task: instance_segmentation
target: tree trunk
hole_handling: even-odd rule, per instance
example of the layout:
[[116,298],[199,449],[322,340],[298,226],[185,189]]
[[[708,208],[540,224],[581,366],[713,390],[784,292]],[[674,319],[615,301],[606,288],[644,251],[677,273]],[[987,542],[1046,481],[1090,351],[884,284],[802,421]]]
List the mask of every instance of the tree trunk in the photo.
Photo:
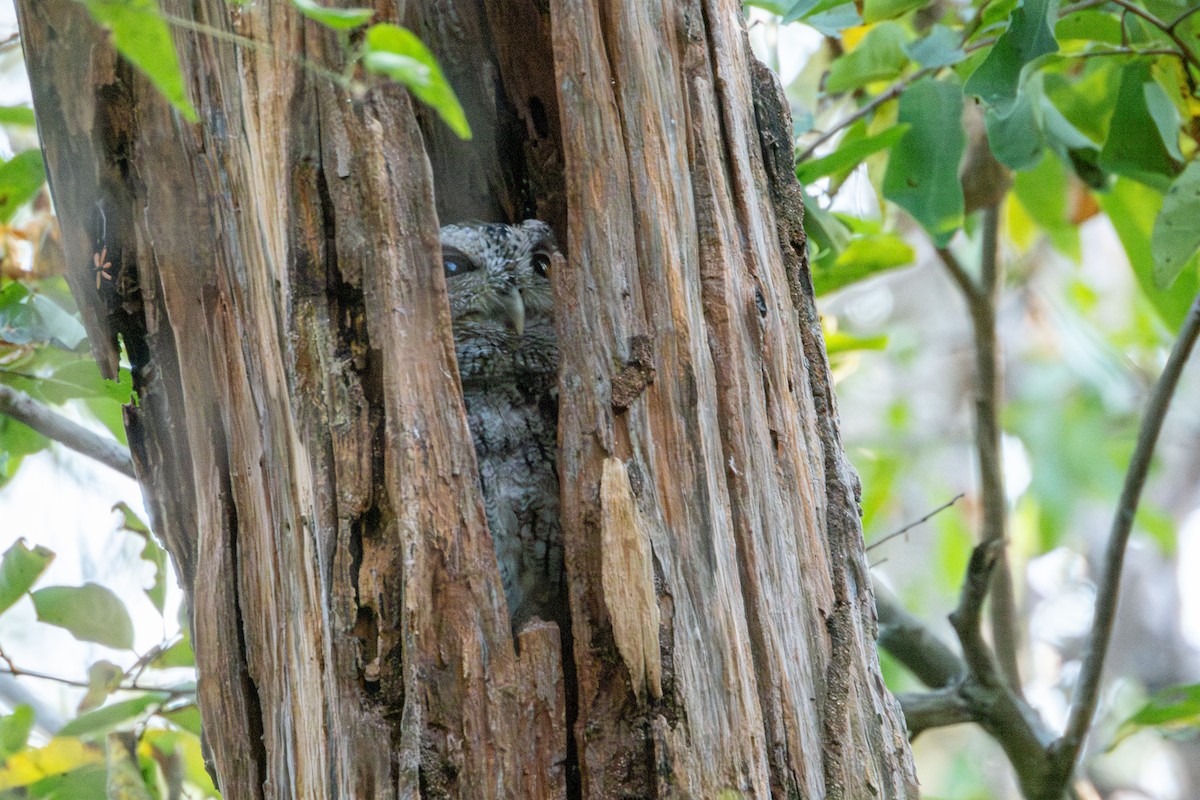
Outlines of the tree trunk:
[[[898,709],[881,682],[874,646],[874,609],[857,516],[856,479],[842,452],[829,373],[805,260],[800,197],[791,170],[790,122],[773,77],[752,59],[734,0],[418,0],[380,4],[379,18],[406,21],[438,55],[466,107],[476,138],[463,144],[395,86],[351,98],[295,60],[341,68],[336,38],[282,3],[166,2],[166,10],[271,46],[252,48],[181,29],[175,36],[201,124],[187,124],[104,41],[80,5],[66,0],[18,0],[39,124],[76,294],[102,370],[115,376],[120,342],[133,365],[138,399],[125,418],[153,523],[173,554],[192,613],[208,751],[226,798],[564,797],[916,797],[915,780]],[[437,239],[439,221],[539,217],[555,226],[567,260],[555,277],[561,355],[559,465],[573,635],[565,670],[556,626],[544,622],[511,637],[461,402]],[[97,285],[91,254],[106,246],[116,280]]]

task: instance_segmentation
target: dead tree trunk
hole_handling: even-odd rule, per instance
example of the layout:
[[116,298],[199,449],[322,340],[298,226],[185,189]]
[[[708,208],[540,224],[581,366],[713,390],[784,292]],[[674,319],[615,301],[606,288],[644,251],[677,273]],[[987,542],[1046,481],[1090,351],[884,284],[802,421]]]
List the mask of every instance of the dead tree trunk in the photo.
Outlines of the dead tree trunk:
[[[462,144],[394,86],[351,98],[298,65],[295,56],[337,69],[343,56],[333,37],[283,3],[167,2],[165,10],[272,46],[258,49],[182,29],[175,36],[201,124],[186,124],[109,48],[80,5],[66,0],[18,0],[36,108],[77,298],[103,371],[115,376],[120,343],[134,366],[138,400],[125,419],[156,529],[170,547],[192,610],[207,746],[226,798],[563,797],[916,797],[900,714],[878,676],[873,609],[857,518],[856,479],[846,462],[806,262],[787,117],[775,82],[750,56],[735,0],[420,0],[379,3],[379,18],[406,21],[434,49],[463,100],[477,138]],[[554,625],[525,630],[514,649],[483,515],[455,366],[437,239],[438,219],[539,217],[554,224],[568,260],[556,279],[561,350],[560,469],[574,643],[566,684]],[[106,245],[117,279],[96,288],[92,245]]]

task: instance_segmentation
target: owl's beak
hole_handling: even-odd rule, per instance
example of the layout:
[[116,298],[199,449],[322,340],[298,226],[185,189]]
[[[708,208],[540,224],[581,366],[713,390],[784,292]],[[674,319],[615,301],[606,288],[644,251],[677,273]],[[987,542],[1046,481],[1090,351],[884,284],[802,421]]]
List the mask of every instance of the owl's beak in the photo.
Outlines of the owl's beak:
[[500,308],[505,325],[519,336],[523,334],[525,322],[525,309],[522,296],[518,289],[514,288],[499,299]]

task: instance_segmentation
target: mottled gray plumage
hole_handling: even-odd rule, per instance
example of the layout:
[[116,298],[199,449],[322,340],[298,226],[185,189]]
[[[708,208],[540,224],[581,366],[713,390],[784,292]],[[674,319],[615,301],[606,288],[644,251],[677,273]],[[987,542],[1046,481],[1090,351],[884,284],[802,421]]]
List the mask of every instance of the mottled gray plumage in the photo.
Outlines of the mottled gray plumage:
[[488,524],[494,540],[501,577],[514,629],[533,617],[564,623],[566,618],[556,453],[558,359],[549,271],[554,245],[551,229],[540,221],[528,220],[519,225],[462,223],[443,227],[440,234],[458,363],[468,419],[475,445]]

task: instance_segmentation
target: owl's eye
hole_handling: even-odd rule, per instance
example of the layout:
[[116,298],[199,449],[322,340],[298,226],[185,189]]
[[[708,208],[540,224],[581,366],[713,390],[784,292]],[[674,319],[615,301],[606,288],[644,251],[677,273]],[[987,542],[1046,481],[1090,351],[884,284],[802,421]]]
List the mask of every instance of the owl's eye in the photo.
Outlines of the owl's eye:
[[537,274],[543,277],[548,277],[551,264],[551,259],[548,253],[539,252],[532,255],[532,265]]
[[443,264],[445,275],[449,277],[455,276],[467,273],[478,269],[478,265],[462,254],[453,252],[447,252],[443,254]]

